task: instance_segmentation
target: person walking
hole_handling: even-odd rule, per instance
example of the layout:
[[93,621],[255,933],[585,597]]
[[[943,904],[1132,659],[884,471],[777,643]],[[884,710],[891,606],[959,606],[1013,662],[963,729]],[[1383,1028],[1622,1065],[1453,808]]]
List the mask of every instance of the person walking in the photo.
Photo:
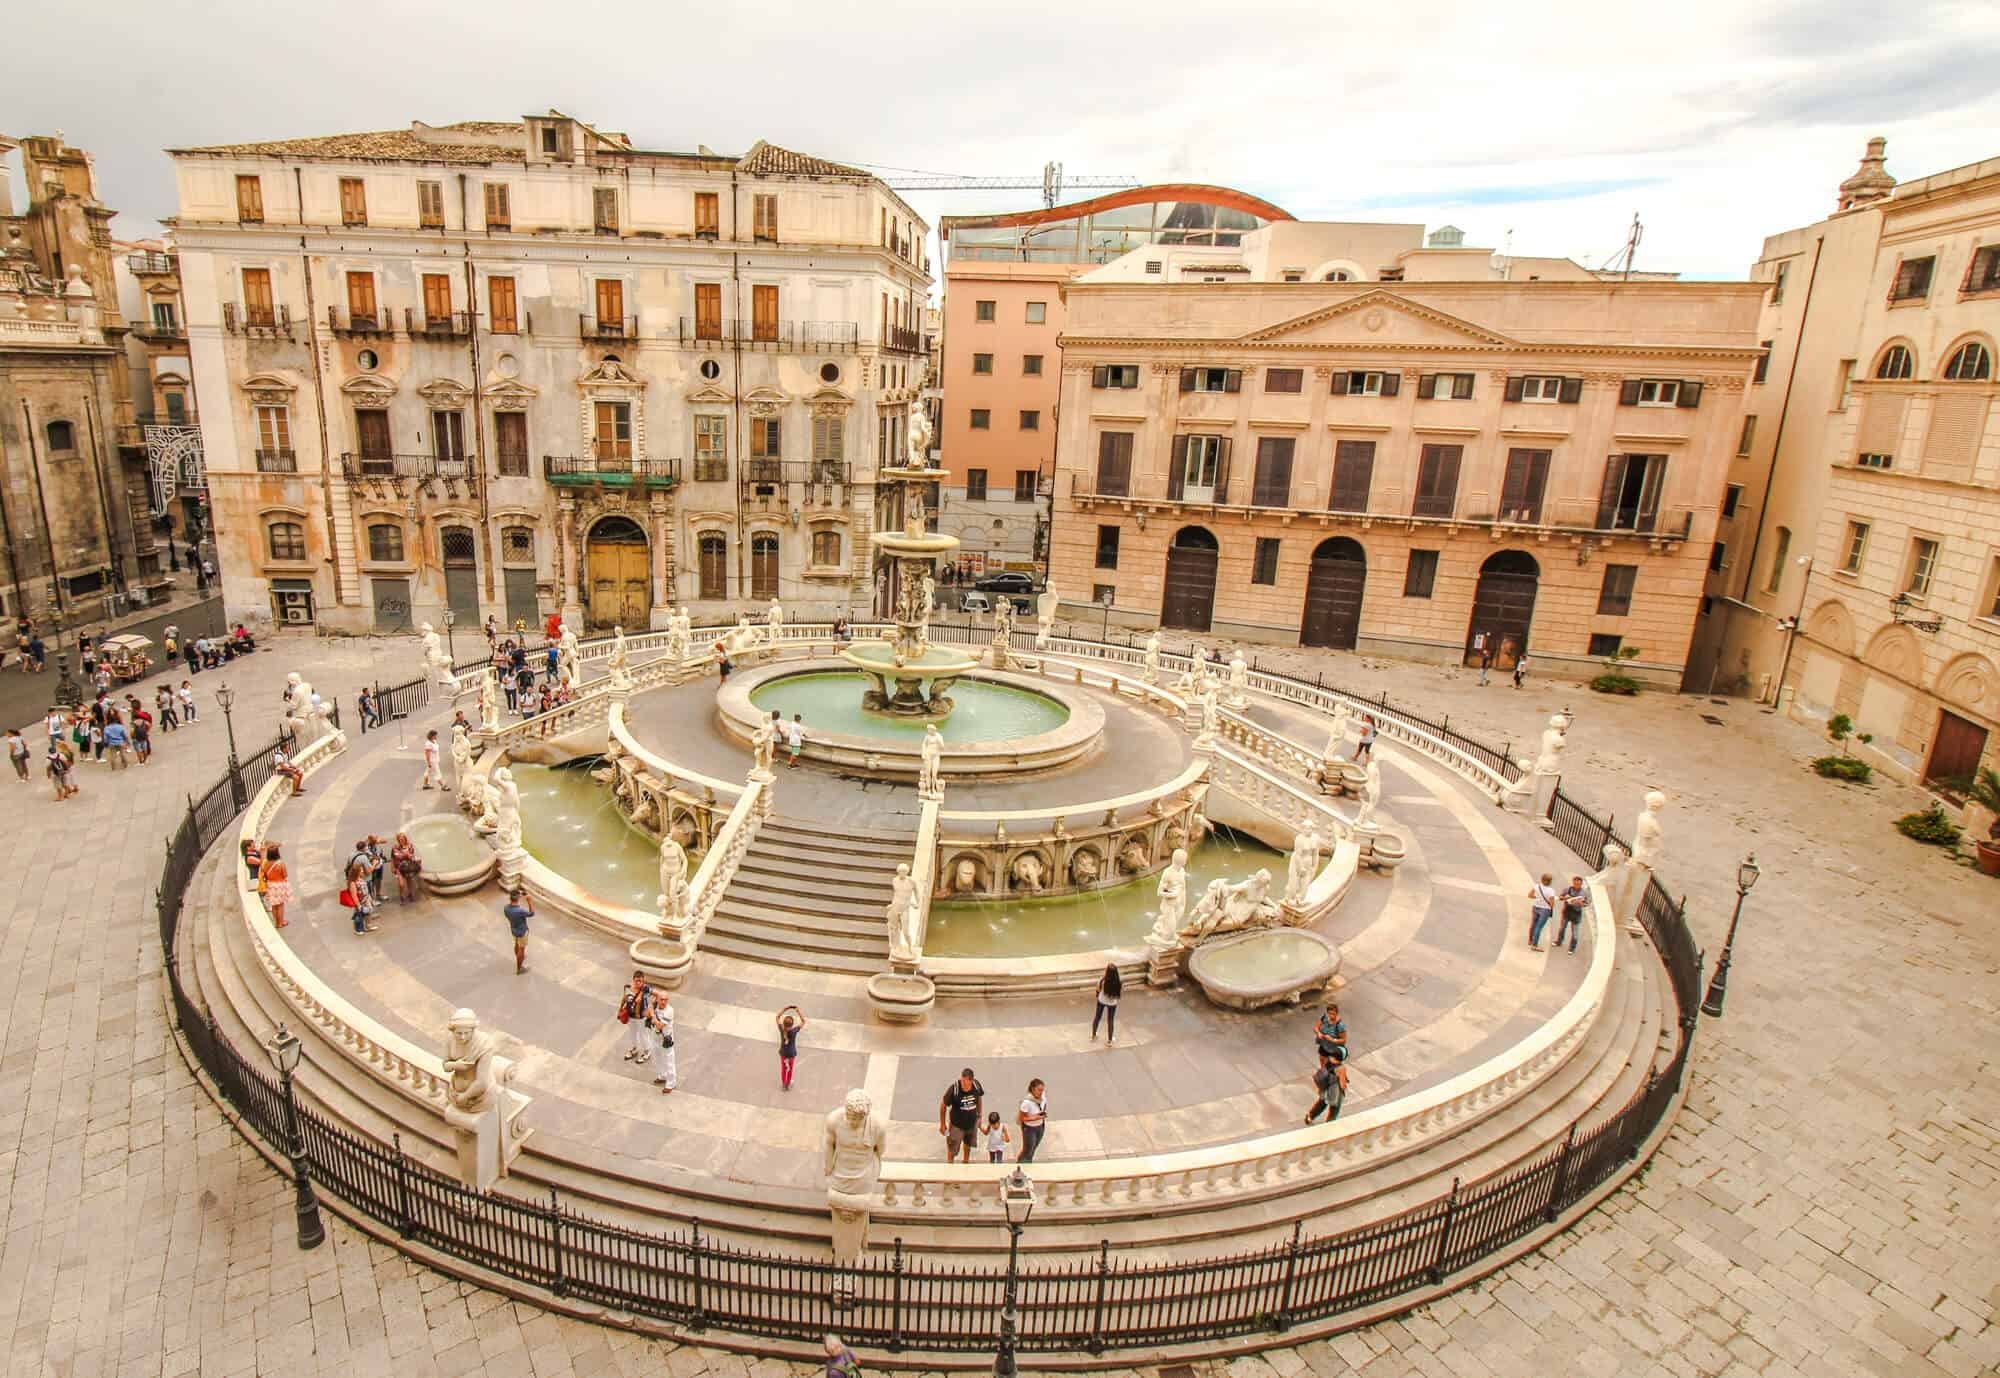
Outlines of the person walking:
[[1483,687],[1488,685],[1490,671],[1494,659],[1492,646],[1484,633],[1480,633],[1477,638],[1479,655],[1479,673],[1478,684]]
[[179,717],[175,708],[175,699],[171,686],[162,683],[155,692],[155,703],[159,726],[165,731],[178,731]]
[[420,788],[427,790],[435,788],[441,790],[445,787],[440,768],[441,748],[437,729],[432,729],[427,732],[423,745],[424,772]]
[[674,1011],[666,990],[654,990],[652,994],[649,1022],[658,1048],[658,1066],[653,1084],[660,1086],[662,1094],[671,1094],[677,1087],[677,1066],[674,1030]]
[[630,986],[622,995],[617,1012],[618,1021],[628,1029],[628,1046],[623,1059],[643,1066],[653,1058],[654,1046],[647,1017],[651,1007],[652,992],[641,969],[634,969]]
[[149,764],[152,752],[151,741],[151,722],[150,715],[134,711],[130,734],[133,753],[141,765]]
[[1329,999],[1315,1027],[1315,1041],[1318,1055],[1344,1061],[1347,1055],[1347,1031],[1337,1002]]
[[382,721],[378,700],[370,688],[364,687],[358,697],[358,705],[361,731],[365,733],[372,728],[380,728]]
[[517,888],[512,891],[502,913],[508,922],[513,941],[513,947],[517,976],[527,972],[525,958],[529,933],[529,921],[535,912],[531,898],[524,889]]
[[1557,896],[1552,884],[1552,873],[1543,873],[1538,883],[1527,892],[1531,902],[1530,946],[1533,951],[1543,951],[1542,939],[1557,903]]
[[181,708],[181,718],[187,723],[191,724],[199,720],[190,680],[184,678],[178,692]]
[[1040,1078],[1031,1079],[1017,1112],[1017,1123],[1021,1130],[1021,1149],[1018,1161],[1023,1163],[1032,1162],[1045,1133],[1047,1118],[1047,1098],[1045,1084]]
[[45,669],[46,653],[46,645],[38,633],[30,636],[28,644],[28,655],[32,662],[32,667],[35,672],[40,673]]
[[116,709],[107,709],[106,720],[102,735],[104,753],[108,756],[112,770],[128,769],[131,762],[131,732]]
[[1000,1112],[996,1110],[988,1113],[985,1131],[985,1136],[989,1162],[996,1163],[1004,1162],[1007,1146],[1012,1141],[1008,1129],[1002,1124]]
[[1378,729],[1373,715],[1364,715],[1362,724],[1358,732],[1357,743],[1353,759],[1355,764],[1359,764],[1369,759],[1378,734]]
[[972,1068],[967,1066],[948,1087],[939,1103],[939,1134],[947,1140],[947,1161],[959,1160],[969,1163],[973,1144],[978,1139],[983,1107],[983,1086],[977,1081]]
[[58,706],[51,706],[44,720],[44,726],[50,745],[60,741],[69,729],[70,719]]
[[73,759],[69,745],[59,740],[55,740],[50,743],[47,754],[46,772],[51,781],[55,799],[60,802],[76,794],[78,789],[73,780]]
[[418,885],[422,865],[420,857],[406,832],[397,832],[390,853],[390,863],[397,879],[399,903],[408,903],[417,899]]
[[282,858],[281,844],[275,840],[267,839],[263,849],[259,876],[274,925],[279,928],[287,926],[285,910],[292,897],[288,866]]
[[7,752],[18,780],[27,783],[30,779],[28,764],[30,749],[25,739],[18,730],[9,728],[5,733]]
[[862,1370],[857,1358],[838,1336],[830,1332],[823,1337],[823,1345],[827,1358],[822,1378],[861,1378]]
[[807,1022],[802,1012],[795,1004],[784,1007],[776,1017],[779,1039],[779,1060],[781,1088],[788,1091],[792,1088],[796,1061],[798,1053],[798,1040]]
[[1517,658],[1512,669],[1512,686],[1517,690],[1522,687],[1524,678],[1528,668],[1529,656],[1523,651]]
[[92,760],[98,763],[103,763],[106,745],[105,730],[101,720],[101,704],[98,704],[99,716],[94,716],[87,728]]
[[795,713],[791,721],[785,725],[785,737],[789,759],[789,768],[797,769],[804,736],[801,714]]
[[1117,1010],[1122,993],[1122,978],[1115,964],[1108,964],[1096,988],[1095,1003],[1091,1032],[1091,1041],[1095,1043],[1100,1023],[1107,1025],[1107,1045],[1115,1044],[1115,1027]]
[[1315,1101],[1305,1117],[1304,1123],[1311,1126],[1323,1112],[1329,1124],[1337,1118],[1343,1103],[1348,1081],[1344,1058],[1336,1058],[1323,1053],[1319,1055],[1318,1064],[1310,1079],[1316,1093]]
[[712,648],[721,682],[726,683],[733,668],[726,645],[723,641],[717,639]]
[[1576,953],[1582,927],[1583,917],[1590,901],[1581,875],[1573,875],[1568,886],[1559,894],[1562,915],[1555,946],[1561,948],[1567,938],[1567,952]]

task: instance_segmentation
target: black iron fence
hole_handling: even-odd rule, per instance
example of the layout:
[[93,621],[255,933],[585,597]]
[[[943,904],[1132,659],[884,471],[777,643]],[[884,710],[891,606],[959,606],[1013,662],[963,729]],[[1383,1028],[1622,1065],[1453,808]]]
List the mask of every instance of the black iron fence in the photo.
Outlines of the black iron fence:
[[[893,1351],[972,1351],[996,1345],[1007,1282],[1004,1267],[955,1267],[934,1254],[907,1252],[901,1243],[852,1265],[738,1247],[705,1237],[700,1223],[657,1232],[630,1229],[583,1213],[560,1199],[475,1192],[402,1153],[300,1105],[298,1118],[308,1172],[326,1193],[386,1228],[472,1266],[554,1294],[682,1326],[809,1343],[831,1330],[856,1343]],[[1366,1228],[1309,1238],[1299,1224],[1284,1243],[1234,1255],[1167,1264],[1115,1255],[1107,1240],[1089,1257],[1027,1267],[1018,1274],[1019,1346],[1037,1352],[1097,1352],[1288,1330],[1434,1286],[1553,1222],[1618,1173],[1657,1127],[1683,1084],[1700,988],[1701,966],[1683,911],[1655,881],[1640,904],[1640,916],[1667,967],[1679,1007],[1680,1040],[1666,1068],[1650,1074],[1623,1105],[1595,1123],[1576,1122],[1558,1146]],[[285,1144],[284,1108],[275,1075],[254,1050],[238,1050],[186,992],[174,951],[183,901],[203,854],[228,832],[248,796],[267,779],[273,742],[194,800],[169,842],[155,902],[177,1020],[190,1050],[249,1128],[273,1145]],[[1613,829],[1558,792],[1557,836],[1593,866]],[[385,704],[405,712],[428,701],[428,681],[415,680],[383,692]]]

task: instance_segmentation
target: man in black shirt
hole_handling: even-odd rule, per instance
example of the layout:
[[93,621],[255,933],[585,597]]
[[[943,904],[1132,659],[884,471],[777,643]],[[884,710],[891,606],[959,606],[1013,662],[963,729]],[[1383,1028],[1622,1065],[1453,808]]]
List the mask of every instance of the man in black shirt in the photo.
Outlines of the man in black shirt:
[[955,1158],[970,1163],[972,1148],[979,1135],[984,1093],[971,1068],[966,1066],[941,1099],[939,1129],[940,1135],[947,1138],[947,1162]]

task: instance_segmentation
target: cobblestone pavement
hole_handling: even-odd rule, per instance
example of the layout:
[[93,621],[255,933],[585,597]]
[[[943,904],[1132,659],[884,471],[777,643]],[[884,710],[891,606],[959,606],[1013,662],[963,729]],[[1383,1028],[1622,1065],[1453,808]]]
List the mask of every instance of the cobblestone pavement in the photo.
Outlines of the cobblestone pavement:
[[[2000,1171],[2000,1098],[1988,1074],[1997,1054],[1995,884],[1897,836],[1888,823],[1920,796],[1895,786],[1847,790],[1802,769],[1821,748],[1811,731],[1745,705],[1658,694],[1614,702],[1561,686],[1479,688],[1462,672],[1298,655],[1333,681],[1429,704],[1469,731],[1531,742],[1548,711],[1573,703],[1569,787],[1582,801],[1629,816],[1649,785],[1669,791],[1667,874],[1689,890],[1693,921],[1713,956],[1727,921],[1736,860],[1754,846],[1765,873],[1748,904],[1724,1021],[1703,1021],[1691,1098],[1676,1130],[1644,1177],[1542,1253],[1401,1321],[1227,1365],[1234,1378],[1426,1375],[1976,1375],[2000,1368],[2000,1253],[1993,1186]],[[197,680],[203,721],[161,739],[154,763],[110,781],[102,767],[85,768],[80,798],[57,806],[42,781],[14,786],[9,884],[0,895],[8,961],[0,965],[0,1320],[9,1375],[621,1375],[789,1378],[801,1370],[572,1322],[420,1269],[330,1217],[328,1245],[302,1256],[292,1244],[288,1188],[220,1117],[167,1041],[150,899],[162,840],[186,801],[220,771],[225,751],[211,673]],[[300,668],[347,703],[363,679],[406,679],[414,644],[285,637],[233,671],[240,741],[263,741],[285,670]]]

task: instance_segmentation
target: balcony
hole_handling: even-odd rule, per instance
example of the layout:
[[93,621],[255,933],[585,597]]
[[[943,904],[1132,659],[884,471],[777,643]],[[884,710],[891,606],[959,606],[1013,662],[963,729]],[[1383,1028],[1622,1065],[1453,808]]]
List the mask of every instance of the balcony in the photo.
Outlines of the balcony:
[[130,332],[147,343],[170,345],[184,343],[187,337],[186,327],[180,322],[163,323],[151,320],[129,322]]
[[590,486],[600,484],[613,487],[628,487],[650,485],[670,486],[679,483],[680,463],[679,459],[659,459],[587,454],[582,456],[544,455],[544,475],[549,483],[561,486]]
[[258,448],[255,452],[255,461],[257,472],[264,473],[294,474],[298,472],[296,453],[293,448]]
[[223,325],[226,333],[255,337],[281,337],[289,340],[293,338],[293,323],[287,306],[268,308],[246,308],[234,303],[225,303],[223,309]]
[[776,459],[752,458],[741,462],[738,483],[745,485],[820,484],[852,484],[852,465],[842,461],[785,461]]
[[388,336],[394,333],[393,315],[387,310],[381,308],[371,312],[357,312],[337,307],[328,307],[328,326],[331,332],[337,335],[361,337]]
[[405,308],[405,331],[413,338],[445,339],[466,338],[472,334],[474,316],[468,312],[449,312],[434,316],[417,312],[414,308]]
[[790,321],[722,320],[682,316],[679,320],[679,342],[684,345],[726,344],[758,349],[809,352],[853,351],[859,344],[858,323],[850,321]]
[[886,351],[914,354],[920,354],[926,352],[921,331],[907,327],[889,326],[884,328],[881,348]]
[[376,452],[342,453],[340,460],[342,472],[350,481],[358,479],[385,479],[427,481],[436,479],[473,481],[478,469],[476,456],[441,457],[428,454],[399,454]]
[[623,341],[637,340],[639,336],[637,316],[601,317],[587,314],[579,317],[580,336],[584,339]]
[[126,255],[126,263],[129,271],[138,276],[165,276],[176,275],[178,271],[177,256],[171,253],[149,252],[139,252]]

